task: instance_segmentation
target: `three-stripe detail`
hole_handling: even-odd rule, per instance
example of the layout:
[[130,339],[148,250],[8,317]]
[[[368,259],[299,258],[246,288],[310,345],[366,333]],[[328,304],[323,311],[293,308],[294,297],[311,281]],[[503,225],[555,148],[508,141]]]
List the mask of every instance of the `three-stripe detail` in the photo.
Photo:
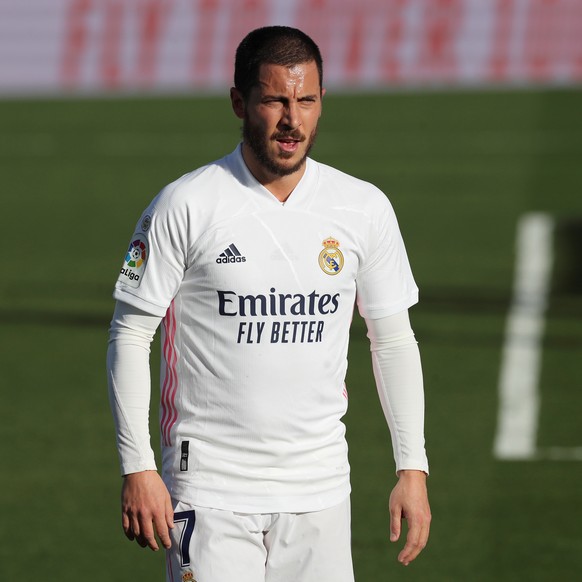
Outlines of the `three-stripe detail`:
[[218,256],[221,257],[241,257],[242,255],[234,243],[232,243]]
[[178,388],[177,358],[177,352],[175,343],[176,329],[175,302],[172,301],[163,320],[164,331],[165,335],[163,347],[163,354],[165,362],[165,376],[161,393],[161,418],[160,422],[162,442],[164,446],[171,446],[171,431],[178,417],[178,414],[175,401]]

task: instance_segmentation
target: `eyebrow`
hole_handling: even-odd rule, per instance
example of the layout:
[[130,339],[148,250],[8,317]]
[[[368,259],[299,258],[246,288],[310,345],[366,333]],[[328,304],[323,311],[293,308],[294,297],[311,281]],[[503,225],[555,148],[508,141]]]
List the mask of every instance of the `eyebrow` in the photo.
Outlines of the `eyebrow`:
[[[261,100],[268,99],[274,99],[287,101],[290,99],[288,96],[281,94],[266,94],[261,96]],[[319,95],[316,93],[312,94],[304,95],[297,99],[298,101],[314,99],[317,99]]]

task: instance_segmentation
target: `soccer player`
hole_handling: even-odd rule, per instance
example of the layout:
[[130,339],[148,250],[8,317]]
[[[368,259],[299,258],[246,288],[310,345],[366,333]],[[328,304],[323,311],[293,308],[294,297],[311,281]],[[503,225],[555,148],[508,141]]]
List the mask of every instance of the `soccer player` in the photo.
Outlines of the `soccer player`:
[[[391,433],[398,479],[390,497],[390,540],[399,540],[403,518],[409,526],[398,560],[407,566],[420,552],[428,539],[430,512],[426,490],[427,463],[423,433],[424,403],[420,357],[407,312],[419,297],[395,216],[386,196],[374,186],[309,158],[315,140],[323,99],[321,54],[313,40],[297,29],[275,26],[251,31],[236,51],[234,85],[230,93],[233,112],[243,122],[242,141],[231,154],[181,177],[161,191],[138,220],[115,289],[116,307],[111,326],[108,359],[109,391],[122,470],[122,526],[128,538],[156,551],[160,544],[167,549],[167,580],[173,582],[353,582],[350,545],[349,468],[342,417],[347,409],[346,369],[349,330],[355,302],[368,327],[376,385]],[[157,472],[148,429],[150,387],[149,346],[160,323],[162,336],[160,426],[163,451],[162,478]]]

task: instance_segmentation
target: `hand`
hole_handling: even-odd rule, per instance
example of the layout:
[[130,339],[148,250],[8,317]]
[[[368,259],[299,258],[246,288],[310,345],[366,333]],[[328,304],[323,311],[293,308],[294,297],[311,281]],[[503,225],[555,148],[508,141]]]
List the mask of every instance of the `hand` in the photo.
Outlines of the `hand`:
[[155,471],[143,471],[124,476],[121,499],[122,505],[122,525],[126,536],[131,540],[135,539],[140,546],[144,548],[148,546],[155,552],[159,549],[155,534],[165,549],[171,548],[171,541],[169,530],[174,527],[173,518],[173,510],[169,493],[159,474]]
[[399,472],[399,480],[391,493],[389,502],[390,512],[390,541],[395,542],[400,538],[402,518],[406,519],[408,523],[408,532],[405,545],[398,557],[398,561],[406,566],[415,559],[426,545],[428,539],[431,517],[426,485],[426,474],[421,471],[404,470]]

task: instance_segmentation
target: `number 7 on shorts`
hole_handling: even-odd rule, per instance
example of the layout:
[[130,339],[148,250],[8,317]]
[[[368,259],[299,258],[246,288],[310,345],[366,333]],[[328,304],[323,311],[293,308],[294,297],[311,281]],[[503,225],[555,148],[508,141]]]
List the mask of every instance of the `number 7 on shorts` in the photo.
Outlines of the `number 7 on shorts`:
[[181,532],[179,546],[180,544],[179,553],[180,553],[181,567],[190,566],[190,560],[189,547],[196,520],[194,510],[184,511],[174,513],[174,523],[179,524],[184,524]]

